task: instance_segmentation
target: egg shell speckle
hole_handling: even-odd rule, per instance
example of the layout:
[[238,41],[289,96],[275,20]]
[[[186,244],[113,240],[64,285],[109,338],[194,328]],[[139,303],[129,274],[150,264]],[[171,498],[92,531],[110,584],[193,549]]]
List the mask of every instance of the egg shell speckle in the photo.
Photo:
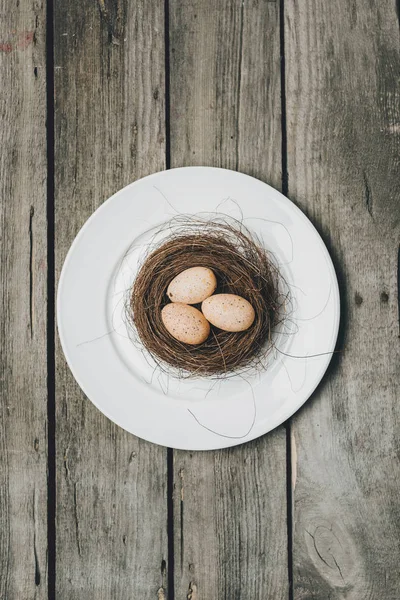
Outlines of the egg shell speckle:
[[210,325],[202,313],[194,307],[181,303],[169,303],[161,310],[161,316],[165,327],[171,336],[180,341],[187,344],[194,345],[203,343],[207,338],[210,332]]
[[167,294],[171,301],[175,303],[178,302],[188,304],[196,304],[201,302],[213,294],[217,286],[217,281],[215,275],[211,269],[204,267],[193,267],[183,271],[174,278],[170,283],[167,290]]
[[255,311],[249,302],[240,296],[232,294],[216,294],[206,299],[202,304],[202,311],[207,320],[216,327],[225,331],[232,332],[237,332],[246,330],[253,324],[255,317]]

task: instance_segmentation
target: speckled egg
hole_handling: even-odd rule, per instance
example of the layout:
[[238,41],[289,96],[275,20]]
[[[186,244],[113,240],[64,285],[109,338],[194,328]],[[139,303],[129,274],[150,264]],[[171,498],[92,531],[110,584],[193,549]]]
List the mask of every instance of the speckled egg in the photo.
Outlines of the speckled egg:
[[207,338],[210,332],[210,326],[203,314],[199,310],[192,306],[178,302],[168,304],[162,309],[161,316],[165,327],[172,337],[184,343],[194,345],[203,343]]
[[201,302],[213,294],[217,286],[217,281],[215,275],[211,269],[204,267],[192,267],[183,271],[174,278],[169,285],[166,293],[172,302],[178,302],[188,304],[195,304]]
[[253,324],[255,317],[255,311],[249,302],[245,299],[237,295],[231,294],[216,294],[206,299],[202,304],[202,312],[207,320],[216,327],[225,331],[232,332],[237,332],[246,330]]

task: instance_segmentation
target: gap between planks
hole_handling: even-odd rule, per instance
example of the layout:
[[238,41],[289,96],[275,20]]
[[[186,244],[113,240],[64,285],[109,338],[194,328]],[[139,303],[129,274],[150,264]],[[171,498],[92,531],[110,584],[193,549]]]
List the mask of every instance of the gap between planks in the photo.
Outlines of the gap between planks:
[[48,600],[54,600],[56,593],[56,436],[55,377],[55,234],[55,209],[54,202],[55,182],[54,175],[55,171],[54,156],[54,21],[54,0],[47,0],[46,7],[46,101],[47,149],[47,245],[47,383],[48,459],[47,533],[48,555]]

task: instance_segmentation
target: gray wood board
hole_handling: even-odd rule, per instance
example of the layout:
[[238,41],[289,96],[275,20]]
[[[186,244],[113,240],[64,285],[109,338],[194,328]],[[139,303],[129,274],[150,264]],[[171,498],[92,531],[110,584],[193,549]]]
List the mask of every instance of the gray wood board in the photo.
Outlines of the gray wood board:
[[325,0],[317,6],[310,0],[300,3],[289,0],[285,4],[286,94],[289,195],[313,220],[331,251],[339,275],[342,303],[342,328],[338,346],[341,353],[334,357],[328,374],[313,397],[292,421],[292,469],[294,516],[293,550],[295,599],[346,600],[372,599],[393,600],[399,598],[400,582],[399,434],[400,412],[398,400],[399,354],[397,294],[397,262],[399,231],[399,151],[400,147],[399,26],[394,2],[345,2]]
[[[237,169],[260,178],[279,188],[281,181],[281,158],[279,4],[262,1],[251,2],[198,0],[191,2],[173,0],[170,4],[170,22],[171,166],[194,165],[209,165]],[[247,445],[221,451],[203,453],[178,451],[174,453],[175,597],[195,600],[288,598],[288,572],[286,506],[286,449],[285,432],[282,427],[271,434]]]
[[47,440],[46,328],[47,307],[46,218],[46,123],[45,12],[43,4],[21,0],[18,6],[2,0],[0,4],[0,255],[1,335],[0,392],[0,597],[9,600],[24,598],[47,599]]
[[[164,45],[164,11],[162,2],[92,2],[85,0],[79,2],[55,2],[55,109],[56,267],[58,276],[67,251],[77,232],[94,210],[113,193],[131,181],[163,168],[165,164]],[[56,364],[57,430],[57,594],[64,599],[82,597],[95,600],[136,598],[145,599],[163,598],[166,594],[167,530],[167,465],[166,450],[138,439],[112,424],[82,394],[67,367],[62,352],[58,346]]]

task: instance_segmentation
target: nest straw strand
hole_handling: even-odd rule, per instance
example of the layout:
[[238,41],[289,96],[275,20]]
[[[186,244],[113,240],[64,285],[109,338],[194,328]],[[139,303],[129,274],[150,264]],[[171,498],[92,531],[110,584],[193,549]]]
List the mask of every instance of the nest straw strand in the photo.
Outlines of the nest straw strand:
[[[271,348],[273,329],[281,319],[282,295],[279,290],[280,273],[267,252],[255,237],[240,222],[233,220],[206,221],[193,218],[170,227],[170,235],[147,255],[133,284],[127,309],[129,320],[139,341],[162,369],[183,378],[191,375],[204,376],[222,376],[261,366]],[[185,269],[196,266],[208,267],[214,271],[218,282],[216,293],[232,293],[243,297],[249,301],[255,310],[255,321],[248,330],[236,333],[225,332],[212,326],[210,335],[204,343],[196,346],[190,346],[175,339],[166,330],[161,318],[161,310],[169,301],[166,291],[171,280]]]

